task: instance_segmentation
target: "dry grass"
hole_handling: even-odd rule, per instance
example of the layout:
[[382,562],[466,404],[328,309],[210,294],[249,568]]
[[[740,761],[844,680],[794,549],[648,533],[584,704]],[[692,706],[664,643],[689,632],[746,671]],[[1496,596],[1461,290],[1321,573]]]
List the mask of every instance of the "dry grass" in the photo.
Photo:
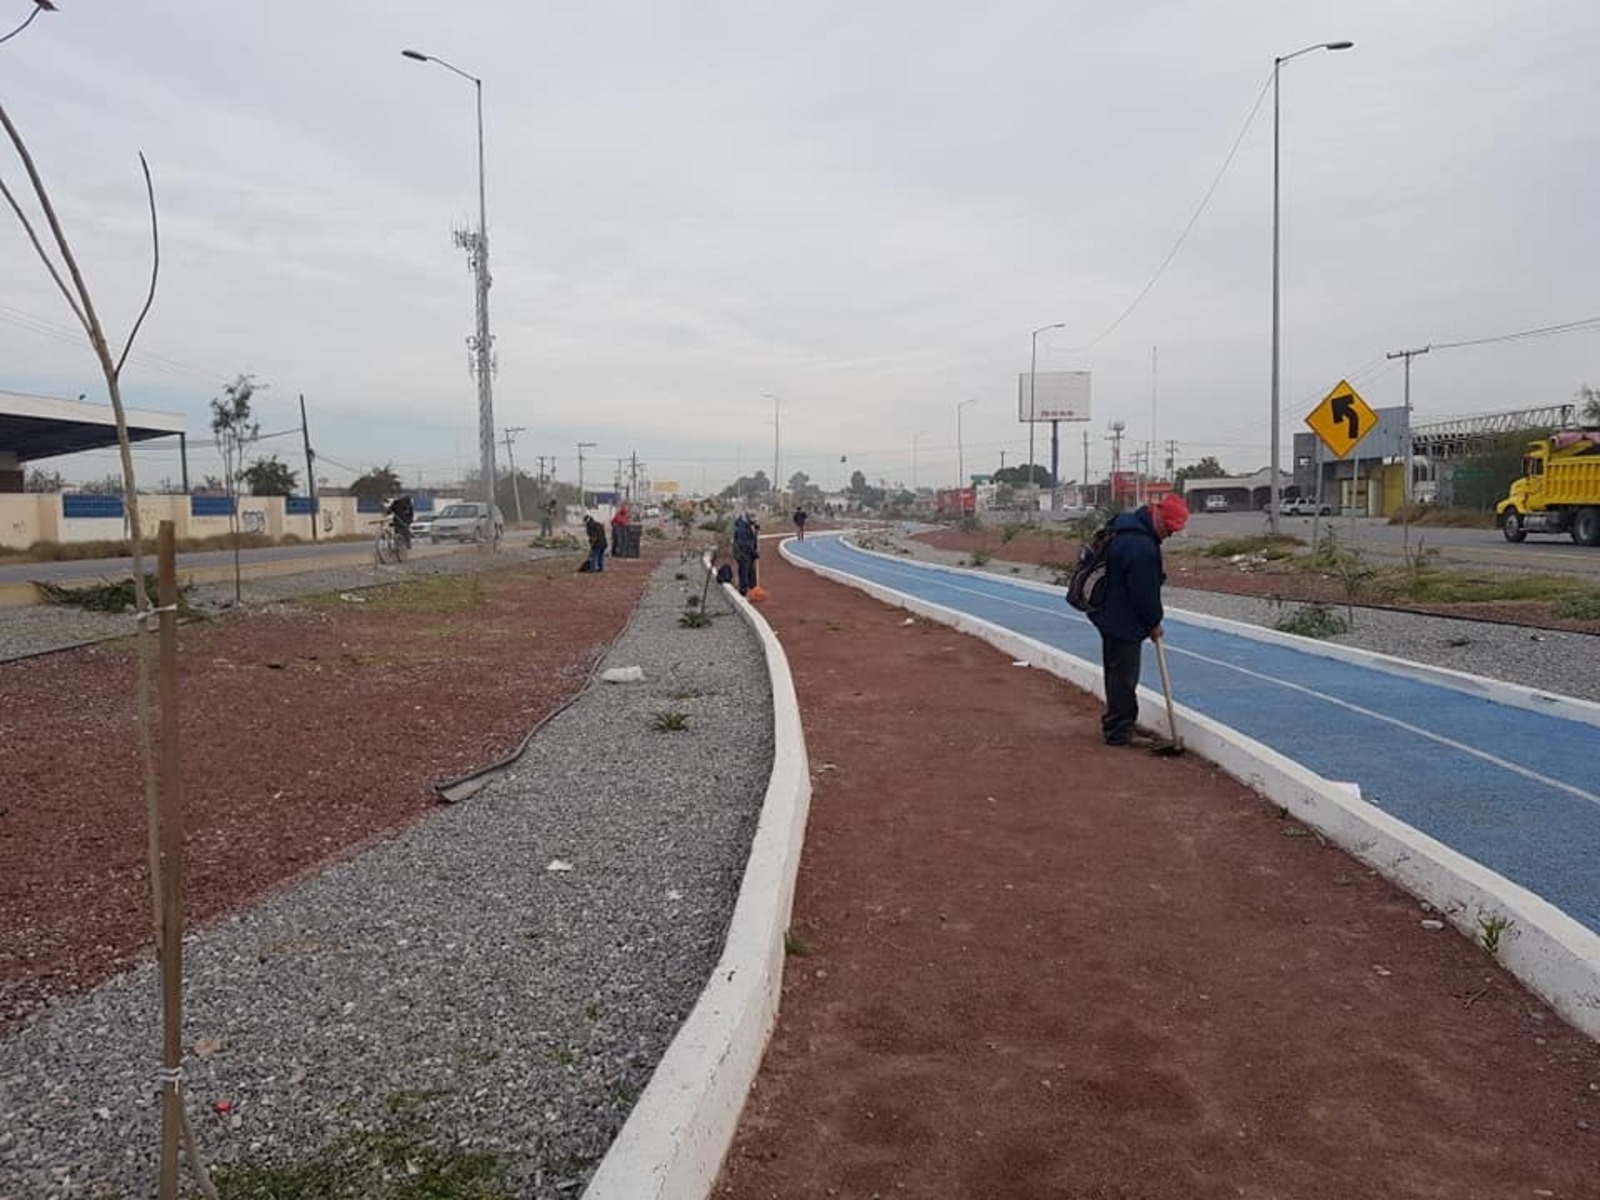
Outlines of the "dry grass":
[[[0,564],[35,562],[39,563],[127,557],[132,553],[132,540],[120,539],[65,543],[38,541],[33,543],[24,550],[0,550]],[[234,543],[232,534],[220,534],[206,537],[177,539],[177,550],[179,554],[232,549]],[[240,549],[258,549],[281,545],[305,544],[307,539],[291,533],[275,540],[263,534],[242,533],[237,536]],[[371,533],[321,537],[323,543],[371,541]],[[144,541],[144,553],[153,556],[156,552],[156,539],[147,537]]]
[[1492,513],[1482,513],[1470,510],[1443,508],[1427,505],[1412,505],[1396,511],[1388,519],[1388,524],[1428,527],[1472,528],[1491,529],[1496,527],[1496,515]]

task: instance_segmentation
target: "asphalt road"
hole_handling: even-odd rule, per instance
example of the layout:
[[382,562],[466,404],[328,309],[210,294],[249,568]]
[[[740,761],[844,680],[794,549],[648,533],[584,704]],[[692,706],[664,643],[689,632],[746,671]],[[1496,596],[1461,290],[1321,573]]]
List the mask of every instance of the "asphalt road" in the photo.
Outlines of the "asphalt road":
[[[1438,527],[1412,527],[1410,534],[1413,550],[1420,540],[1427,549],[1439,551],[1438,561],[1449,566],[1572,575],[1600,583],[1600,548],[1576,546],[1568,537],[1530,537],[1522,544],[1507,543],[1497,530]],[[1401,560],[1405,553],[1406,528],[1373,518],[1324,517],[1320,519],[1346,545],[1352,540],[1373,558]],[[1267,529],[1265,513],[1193,514],[1184,536],[1184,541],[1210,541],[1265,533]],[[1284,515],[1280,520],[1280,531],[1311,542],[1313,518]]]

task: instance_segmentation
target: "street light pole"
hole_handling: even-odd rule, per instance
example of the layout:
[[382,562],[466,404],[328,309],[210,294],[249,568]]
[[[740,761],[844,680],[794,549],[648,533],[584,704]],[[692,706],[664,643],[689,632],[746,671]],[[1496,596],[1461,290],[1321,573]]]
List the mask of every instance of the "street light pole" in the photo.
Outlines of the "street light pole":
[[1035,451],[1034,434],[1036,413],[1035,392],[1037,350],[1037,338],[1040,333],[1050,330],[1064,328],[1066,323],[1054,323],[1032,330],[1029,383],[1029,485],[1034,485],[1034,457]]
[[1282,64],[1302,55],[1318,50],[1347,50],[1355,44],[1349,40],[1316,44],[1274,59],[1273,84],[1273,201],[1272,224],[1272,286],[1270,467],[1268,522],[1270,532],[1275,535],[1279,532],[1280,482],[1280,126],[1279,77]]
[[584,491],[583,483],[584,473],[585,449],[597,447],[597,442],[577,442],[579,505],[585,509],[589,507]]
[[971,398],[960,402],[956,405],[958,430],[958,486],[957,491],[958,503],[964,516],[966,512],[966,508],[964,492],[966,485],[966,478],[964,470],[964,457],[962,427],[962,411],[966,406],[977,403],[977,398]]
[[491,284],[486,214],[486,178],[482,80],[437,57],[406,48],[401,55],[414,61],[434,63],[471,82],[475,86],[478,154],[479,225],[476,233],[457,234],[456,243],[468,251],[469,264],[475,275],[475,334],[469,341],[474,353],[474,370],[478,386],[480,465],[486,500],[492,514],[495,506],[495,429],[493,411],[492,377],[494,372],[489,312],[489,291]]
[[773,400],[774,406],[774,466],[772,484],[772,494],[775,514],[779,511],[781,500],[779,477],[780,431],[781,403],[779,397],[768,392],[764,396]]

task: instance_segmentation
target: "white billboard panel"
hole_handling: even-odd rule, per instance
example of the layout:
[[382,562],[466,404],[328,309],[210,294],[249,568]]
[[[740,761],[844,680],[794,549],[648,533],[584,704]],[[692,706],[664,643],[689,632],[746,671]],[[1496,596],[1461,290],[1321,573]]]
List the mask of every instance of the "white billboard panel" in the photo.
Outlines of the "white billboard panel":
[[1036,373],[1030,382],[1030,373],[1019,373],[1019,419],[1022,423],[1057,421],[1089,421],[1091,417],[1090,404],[1091,398],[1090,371],[1055,371]]

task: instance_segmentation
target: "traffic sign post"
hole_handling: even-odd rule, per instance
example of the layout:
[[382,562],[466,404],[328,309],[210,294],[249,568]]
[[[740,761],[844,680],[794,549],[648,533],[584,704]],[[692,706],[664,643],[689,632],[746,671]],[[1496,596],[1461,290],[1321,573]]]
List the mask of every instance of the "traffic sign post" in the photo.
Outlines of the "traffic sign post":
[[1377,425],[1377,415],[1347,381],[1342,380],[1306,418],[1306,423],[1335,458],[1345,458]]

